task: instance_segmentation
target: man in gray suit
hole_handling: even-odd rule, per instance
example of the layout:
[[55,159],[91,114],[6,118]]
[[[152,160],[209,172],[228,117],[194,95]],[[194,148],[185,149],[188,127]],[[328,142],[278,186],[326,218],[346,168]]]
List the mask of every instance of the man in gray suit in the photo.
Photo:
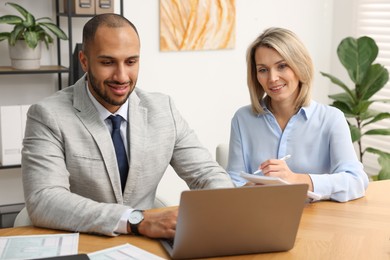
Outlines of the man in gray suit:
[[[87,22],[83,30],[83,48],[79,55],[81,63],[86,75],[73,85],[30,107],[27,122],[22,154],[23,183],[27,210],[33,224],[37,226],[81,232],[96,233],[112,236],[129,233],[151,237],[159,237],[172,238],[175,233],[177,207],[169,208],[159,211],[150,210],[153,206],[157,187],[169,163],[191,189],[233,187],[231,180],[224,170],[213,160],[211,155],[200,143],[196,136],[175,108],[172,101],[168,96],[157,93],[148,93],[135,87],[139,69],[140,43],[137,31],[133,24],[123,17],[115,14],[104,14],[96,16]],[[109,118],[112,115],[121,116],[120,136],[125,148],[126,169],[122,187],[115,148],[111,136],[113,124]]]

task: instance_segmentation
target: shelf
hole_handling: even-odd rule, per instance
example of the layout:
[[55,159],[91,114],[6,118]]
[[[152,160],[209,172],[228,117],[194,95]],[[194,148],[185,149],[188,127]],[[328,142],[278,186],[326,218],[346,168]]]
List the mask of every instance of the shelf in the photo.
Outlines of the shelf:
[[20,165],[8,165],[4,166],[0,164],[0,170],[6,169],[19,168],[22,166]]
[[92,17],[96,15],[94,14],[81,14],[69,13],[71,14],[60,12],[62,13],[58,13],[58,16],[65,17],[69,17],[67,18],[72,17],[70,18],[77,17]]
[[57,73],[68,73],[69,71],[69,69],[63,66],[53,65],[49,65],[51,66],[41,66],[40,69],[28,70],[18,70],[13,68],[9,66],[0,66],[0,74],[38,74]]

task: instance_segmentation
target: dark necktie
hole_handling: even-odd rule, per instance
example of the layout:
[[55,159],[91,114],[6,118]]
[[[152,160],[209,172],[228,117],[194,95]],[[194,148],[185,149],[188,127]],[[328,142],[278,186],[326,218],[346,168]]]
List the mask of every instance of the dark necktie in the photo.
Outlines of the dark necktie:
[[113,128],[112,131],[112,138],[115,149],[116,156],[119,170],[120,174],[121,183],[122,191],[123,193],[125,186],[126,182],[129,168],[128,163],[126,152],[122,138],[120,133],[120,129],[122,118],[121,116],[114,116],[112,115],[108,118],[111,120]]

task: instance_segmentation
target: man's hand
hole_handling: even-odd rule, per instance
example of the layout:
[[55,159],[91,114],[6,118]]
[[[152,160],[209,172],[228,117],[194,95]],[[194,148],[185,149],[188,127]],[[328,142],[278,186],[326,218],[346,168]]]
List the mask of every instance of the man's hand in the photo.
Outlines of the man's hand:
[[138,231],[143,235],[147,237],[156,238],[173,238],[175,234],[176,224],[177,223],[178,207],[174,207],[162,208],[146,210],[143,212],[144,216],[144,220],[140,223],[138,227]]

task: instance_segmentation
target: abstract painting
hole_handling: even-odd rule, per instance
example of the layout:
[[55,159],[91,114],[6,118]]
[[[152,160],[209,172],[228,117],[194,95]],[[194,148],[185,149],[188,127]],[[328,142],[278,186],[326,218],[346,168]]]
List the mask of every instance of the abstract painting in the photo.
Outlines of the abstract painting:
[[230,49],[234,48],[235,40],[235,0],[160,0],[160,51],[178,51],[201,50],[211,50]]

